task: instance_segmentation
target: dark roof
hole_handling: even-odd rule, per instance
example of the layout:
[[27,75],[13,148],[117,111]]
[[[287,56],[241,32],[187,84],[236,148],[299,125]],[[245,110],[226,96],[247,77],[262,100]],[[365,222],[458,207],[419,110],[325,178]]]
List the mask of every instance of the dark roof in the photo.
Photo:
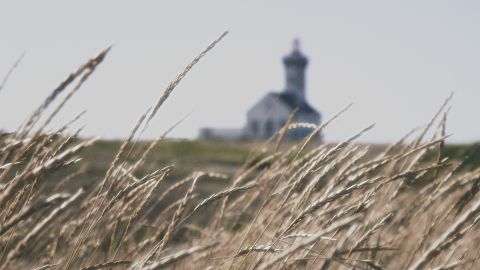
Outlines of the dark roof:
[[318,113],[314,108],[305,101],[304,100],[300,101],[297,101],[297,100],[292,94],[284,92],[278,93],[272,93],[274,92],[270,93],[270,94],[276,97],[292,110],[296,108],[298,108],[300,113]]
[[301,65],[303,66],[307,64],[308,63],[308,59],[297,49],[294,49],[290,54],[286,55],[283,59],[284,64],[289,65]]

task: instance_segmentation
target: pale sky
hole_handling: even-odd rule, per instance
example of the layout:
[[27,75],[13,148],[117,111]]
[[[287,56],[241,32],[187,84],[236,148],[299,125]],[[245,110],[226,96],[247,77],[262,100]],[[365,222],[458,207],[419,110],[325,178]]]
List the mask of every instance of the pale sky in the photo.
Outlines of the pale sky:
[[106,47],[114,43],[114,48],[104,62],[76,96],[69,103],[54,125],[68,121],[85,108],[87,113],[76,126],[87,125],[82,135],[109,138],[125,137],[143,111],[156,101],[168,83],[202,50],[227,29],[231,33],[193,69],[175,91],[150,126],[145,138],[155,137],[192,110],[192,115],[171,134],[176,137],[195,138],[200,127],[242,127],[245,123],[247,110],[269,91],[284,89],[284,71],[281,58],[290,51],[293,38],[300,37],[302,50],[310,58],[307,73],[307,98],[327,119],[353,101],[354,106],[324,132],[327,141],[338,141],[346,138],[372,123],[377,123],[376,128],[363,135],[360,141],[384,143],[396,140],[411,129],[428,121],[450,92],[455,92],[446,132],[453,134],[450,142],[471,142],[480,140],[480,126],[477,119],[480,112],[480,1],[279,1],[226,1],[121,1],[117,0],[87,1],[4,1],[0,1],[0,81],[24,50],[26,55],[0,94],[0,129],[15,129],[68,73]]

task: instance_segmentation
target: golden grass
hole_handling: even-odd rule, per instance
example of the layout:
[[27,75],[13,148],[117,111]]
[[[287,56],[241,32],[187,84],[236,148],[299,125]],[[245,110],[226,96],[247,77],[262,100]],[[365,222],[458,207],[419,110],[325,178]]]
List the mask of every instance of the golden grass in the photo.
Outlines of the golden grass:
[[[425,128],[410,133],[378,153],[355,143],[356,139],[374,127],[368,127],[336,145],[326,145],[313,139],[346,109],[319,126],[289,121],[282,129],[263,145],[252,150],[251,154],[237,172],[227,175],[214,172],[198,171],[183,179],[173,179],[173,184],[163,190],[160,185],[177,168],[167,164],[141,175],[140,169],[156,144],[161,144],[168,131],[142,149],[137,142],[151,120],[189,70],[224,37],[224,33],[201,53],[167,87],[156,103],[141,116],[106,170],[102,180],[71,193],[67,192],[69,183],[85,170],[80,152],[95,140],[77,140],[66,133],[73,121],[55,131],[45,132],[47,126],[106,57],[110,48],[105,50],[74,72],[55,89],[17,132],[3,135],[0,139],[0,269],[299,269],[480,269],[480,237],[478,223],[480,216],[480,169],[463,169],[470,156],[457,160],[449,160],[444,154],[448,98]],[[199,198],[198,185],[207,178],[220,178],[229,183],[225,189]],[[282,144],[286,129],[311,128],[312,134],[299,143]],[[51,176],[60,172],[68,172],[61,182],[51,184]],[[45,116],[45,112],[65,90],[65,95],[51,113]],[[130,161],[134,152],[140,153],[137,160]],[[187,188],[184,194],[177,196],[183,187]],[[424,139],[430,131],[432,138]],[[49,189],[41,189],[48,183]]]

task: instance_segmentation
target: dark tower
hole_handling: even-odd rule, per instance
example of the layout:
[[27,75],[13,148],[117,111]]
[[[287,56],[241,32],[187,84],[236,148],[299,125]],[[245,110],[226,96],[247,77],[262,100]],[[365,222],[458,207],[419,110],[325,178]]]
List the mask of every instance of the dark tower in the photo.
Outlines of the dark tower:
[[293,43],[293,48],[292,52],[283,58],[284,63],[286,72],[286,86],[284,91],[290,95],[295,98],[296,102],[299,103],[305,101],[305,69],[308,63],[308,59],[299,51],[300,43],[298,39],[295,39]]

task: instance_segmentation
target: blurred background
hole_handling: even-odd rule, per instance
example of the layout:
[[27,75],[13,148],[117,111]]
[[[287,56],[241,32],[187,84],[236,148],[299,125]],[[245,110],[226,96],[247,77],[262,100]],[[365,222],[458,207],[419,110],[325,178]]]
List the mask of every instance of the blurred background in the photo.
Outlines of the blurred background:
[[446,133],[454,134],[448,141],[456,143],[468,143],[480,140],[480,128],[475,119],[480,113],[480,30],[480,2],[474,1],[311,1],[134,1],[103,0],[75,2],[59,1],[1,1],[0,6],[0,81],[23,53],[24,57],[0,92],[0,129],[14,130],[69,73],[104,48],[113,44],[114,48],[99,68],[53,123],[57,126],[73,118],[82,110],[88,110],[78,125],[87,124],[82,136],[99,136],[110,139],[125,137],[140,115],[156,101],[170,81],[201,51],[227,29],[231,32],[187,76],[175,90],[145,134],[144,138],[155,138],[188,113],[193,112],[171,135],[178,138],[196,138],[201,127],[242,127],[246,121],[246,111],[270,91],[283,90],[285,77],[282,57],[290,52],[293,38],[301,39],[301,51],[310,59],[306,74],[306,91],[309,102],[327,119],[353,101],[354,106],[324,132],[326,142],[335,142],[346,138],[372,123],[377,123],[375,129],[363,135],[358,141],[372,143],[386,143],[396,140],[413,128],[428,122],[450,93],[454,92]]

